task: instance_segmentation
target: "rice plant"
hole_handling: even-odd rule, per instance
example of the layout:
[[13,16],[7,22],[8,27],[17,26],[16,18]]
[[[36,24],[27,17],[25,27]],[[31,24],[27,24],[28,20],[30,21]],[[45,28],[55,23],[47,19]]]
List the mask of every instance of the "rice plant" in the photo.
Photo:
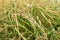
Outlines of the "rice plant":
[[40,0],[7,0],[3,1],[5,0],[0,0],[1,1],[0,4],[0,40],[60,40],[60,16],[59,12],[60,14],[59,7],[60,9],[58,1],[56,0],[51,1],[53,0],[42,0],[44,1]]

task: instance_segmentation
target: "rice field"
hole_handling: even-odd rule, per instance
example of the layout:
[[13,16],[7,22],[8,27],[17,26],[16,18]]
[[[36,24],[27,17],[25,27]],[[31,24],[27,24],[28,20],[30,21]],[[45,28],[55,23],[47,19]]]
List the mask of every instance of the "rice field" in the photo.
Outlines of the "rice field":
[[60,40],[60,1],[58,0],[0,0],[0,40]]

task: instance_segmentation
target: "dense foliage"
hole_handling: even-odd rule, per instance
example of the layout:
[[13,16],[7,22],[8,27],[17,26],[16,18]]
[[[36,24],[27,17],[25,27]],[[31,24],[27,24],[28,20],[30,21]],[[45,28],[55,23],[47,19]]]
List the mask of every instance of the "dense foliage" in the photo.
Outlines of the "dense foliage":
[[52,1],[54,2],[46,0],[41,1],[43,0],[16,0],[18,1],[14,0],[13,1],[11,0],[6,0],[8,1],[4,0],[6,1],[0,0],[1,1],[0,4],[0,40],[60,40],[60,13],[59,15],[60,12],[59,7],[59,3],[56,1]]

